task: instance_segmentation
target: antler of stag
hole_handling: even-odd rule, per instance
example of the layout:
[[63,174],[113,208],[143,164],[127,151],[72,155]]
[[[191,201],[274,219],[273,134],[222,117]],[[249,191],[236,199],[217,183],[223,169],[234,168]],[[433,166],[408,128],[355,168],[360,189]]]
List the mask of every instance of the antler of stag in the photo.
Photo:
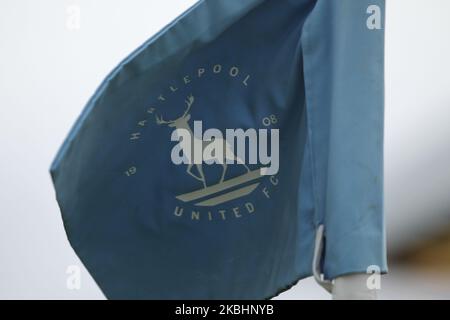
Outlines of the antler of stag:
[[[184,114],[178,119],[182,118],[186,117],[186,116],[189,112],[194,102],[194,97],[191,93],[186,99],[185,102],[187,106],[185,111]],[[167,124],[174,123],[176,120],[177,119],[173,120],[166,121],[161,117],[163,116],[157,116],[159,115],[155,114],[156,123],[159,125],[163,124]]]
[[186,98],[185,102],[187,106],[187,107],[182,117],[185,117],[189,112],[194,102],[194,100],[195,100],[193,95],[191,94]]
[[159,116],[155,114],[156,121],[158,125],[165,124],[169,124],[174,122],[174,120],[165,121],[162,117],[163,116]]

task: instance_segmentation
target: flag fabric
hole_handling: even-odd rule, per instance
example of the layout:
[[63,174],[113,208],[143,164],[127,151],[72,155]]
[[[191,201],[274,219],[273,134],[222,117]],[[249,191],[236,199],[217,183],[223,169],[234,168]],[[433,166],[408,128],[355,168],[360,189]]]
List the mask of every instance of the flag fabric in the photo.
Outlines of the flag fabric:
[[[50,169],[65,229],[71,245],[106,297],[112,299],[269,299],[317,271],[325,281],[350,273],[366,273],[371,267],[386,273],[383,209],[384,34],[384,0],[204,0],[197,3],[127,57],[106,78],[89,101],[58,152]],[[260,158],[254,163],[231,154],[236,163],[175,163],[173,154],[187,154],[188,144],[174,138],[173,132],[195,131],[194,121],[205,129],[214,128],[225,134],[228,129],[240,129],[258,138],[255,149],[269,143],[271,153],[279,152],[279,162],[274,171],[264,174],[261,169],[270,166]],[[194,132],[192,145],[199,141],[203,152],[206,139]],[[318,251],[316,237],[318,229],[322,250]]]

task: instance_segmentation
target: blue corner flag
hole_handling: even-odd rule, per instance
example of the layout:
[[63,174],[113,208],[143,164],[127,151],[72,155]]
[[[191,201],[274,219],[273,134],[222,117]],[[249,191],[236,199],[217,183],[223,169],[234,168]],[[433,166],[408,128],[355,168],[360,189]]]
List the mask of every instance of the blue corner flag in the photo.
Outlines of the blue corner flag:
[[[317,271],[325,281],[350,273],[386,272],[383,208],[384,30],[384,0],[204,0],[198,2],[121,62],[106,78],[89,101],[61,147],[50,169],[66,232],[71,245],[107,298],[114,299],[269,299]],[[321,230],[319,241],[323,250],[317,250],[316,233]]]

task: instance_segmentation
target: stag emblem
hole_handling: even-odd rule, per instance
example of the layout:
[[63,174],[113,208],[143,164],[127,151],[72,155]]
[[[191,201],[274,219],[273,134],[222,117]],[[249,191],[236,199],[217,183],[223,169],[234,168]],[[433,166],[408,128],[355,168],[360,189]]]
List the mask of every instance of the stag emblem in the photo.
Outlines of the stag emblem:
[[[157,125],[167,125],[170,127],[175,128],[176,131],[181,130],[185,130],[189,132],[191,137],[190,141],[181,141],[180,145],[183,150],[184,155],[188,158],[188,166],[186,172],[195,179],[201,181],[205,190],[207,187],[206,178],[203,170],[202,163],[195,165],[190,150],[193,150],[195,144],[201,143],[202,149],[202,154],[204,150],[212,141],[207,141],[195,136],[190,126],[189,122],[191,118],[190,111],[195,101],[194,95],[189,95],[185,101],[186,107],[184,113],[179,117],[173,120],[164,120],[161,115],[155,115]],[[216,156],[203,157],[203,162],[217,160],[216,163],[220,163],[222,166],[222,171],[219,184],[224,182],[227,170],[227,160],[231,160],[231,162],[243,165],[246,168],[247,172],[251,172],[249,168],[242,159],[235,155],[234,151],[230,144],[226,140],[217,137],[214,141],[216,143],[223,146],[222,158],[220,159]],[[192,172],[194,165],[197,171],[197,175]]]

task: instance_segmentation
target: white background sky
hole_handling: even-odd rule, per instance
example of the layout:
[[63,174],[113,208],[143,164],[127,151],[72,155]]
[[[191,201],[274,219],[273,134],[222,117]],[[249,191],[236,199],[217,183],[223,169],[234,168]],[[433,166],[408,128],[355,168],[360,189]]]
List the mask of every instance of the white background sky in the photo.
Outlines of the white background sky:
[[[0,168],[0,298],[46,298],[77,299],[104,298],[86,270],[82,269],[82,288],[76,292],[66,289],[66,268],[70,265],[81,265],[66,239],[48,171],[51,162],[63,140],[88,99],[107,74],[128,54],[195,2],[191,0],[129,0],[1,0],[0,5]],[[450,18],[450,0],[388,0],[386,43],[386,211],[391,249],[401,248],[412,237],[417,238],[429,223],[439,224],[450,219],[450,92]],[[307,280],[283,296],[290,298],[327,298],[326,294],[311,281]],[[78,5],[81,10],[80,30],[68,30],[66,8],[71,5]]]

